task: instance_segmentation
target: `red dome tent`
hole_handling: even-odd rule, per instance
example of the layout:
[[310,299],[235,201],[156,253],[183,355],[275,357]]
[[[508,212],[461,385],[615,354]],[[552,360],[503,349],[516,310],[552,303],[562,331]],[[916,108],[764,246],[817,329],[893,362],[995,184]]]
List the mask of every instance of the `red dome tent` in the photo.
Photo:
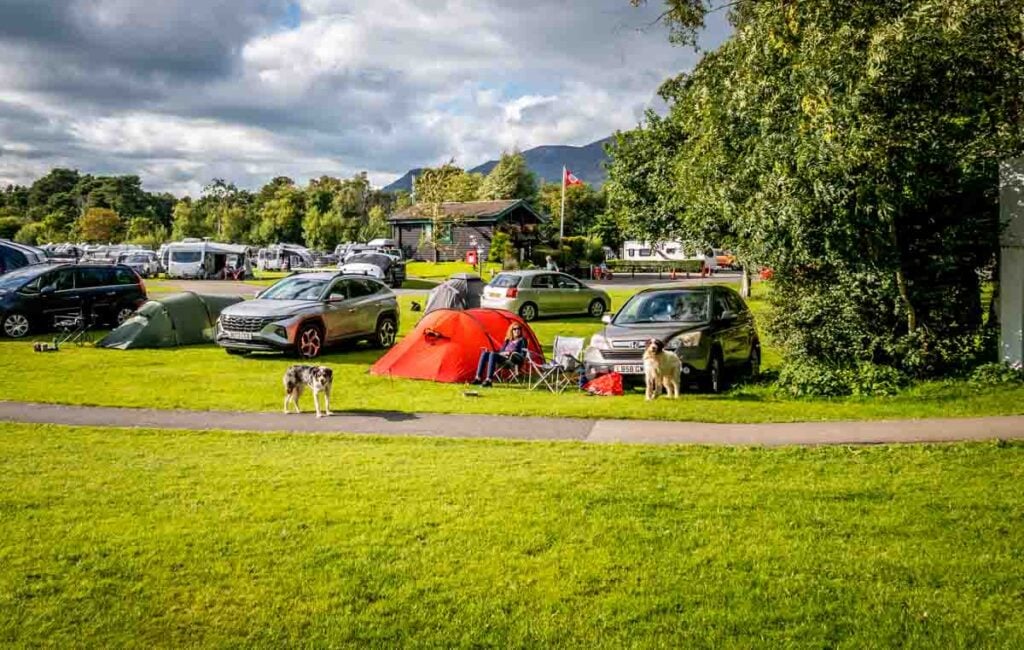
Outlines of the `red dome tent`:
[[415,329],[370,368],[372,375],[423,379],[451,383],[469,382],[474,377],[481,350],[485,347],[495,351],[502,345],[506,331],[513,322],[521,325],[528,349],[537,363],[543,362],[543,352],[537,337],[527,324],[515,314],[501,310],[476,308],[463,311],[444,309],[438,309],[424,316]]

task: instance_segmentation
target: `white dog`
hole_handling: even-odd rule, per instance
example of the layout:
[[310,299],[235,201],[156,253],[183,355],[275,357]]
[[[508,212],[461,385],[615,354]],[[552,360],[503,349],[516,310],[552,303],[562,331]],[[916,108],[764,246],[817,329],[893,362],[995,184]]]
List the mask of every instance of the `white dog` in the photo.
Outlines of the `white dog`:
[[643,363],[646,387],[646,400],[652,400],[657,398],[663,387],[667,395],[671,398],[678,398],[681,368],[681,362],[675,353],[665,351],[663,341],[656,339],[652,339],[647,342],[643,356]]
[[284,413],[288,414],[288,406],[291,401],[296,413],[300,412],[298,400],[302,393],[304,386],[309,386],[312,390],[316,414],[317,418],[322,417],[319,401],[320,394],[324,394],[325,410],[324,414],[328,416],[332,415],[329,403],[330,394],[333,382],[333,373],[331,369],[325,366],[292,365],[284,374],[283,382],[286,393],[284,400]]

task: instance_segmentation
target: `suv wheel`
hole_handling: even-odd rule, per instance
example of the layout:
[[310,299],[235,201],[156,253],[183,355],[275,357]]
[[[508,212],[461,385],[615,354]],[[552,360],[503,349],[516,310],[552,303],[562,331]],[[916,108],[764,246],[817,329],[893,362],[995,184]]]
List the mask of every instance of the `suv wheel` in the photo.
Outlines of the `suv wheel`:
[[725,390],[724,366],[720,352],[716,351],[712,353],[708,368],[706,380],[707,389],[712,393],[719,393]]
[[588,310],[589,315],[595,318],[600,318],[604,314],[605,310],[605,306],[603,301],[599,299],[594,299],[590,304]]
[[301,327],[298,332],[296,338],[296,350],[300,357],[308,359],[317,357],[321,354],[323,346],[323,335],[320,327],[315,324],[306,324]]
[[528,322],[532,321],[537,317],[538,313],[537,306],[529,302],[522,305],[519,310],[519,314],[523,319],[523,320]]
[[375,345],[380,348],[388,348],[395,344],[397,333],[397,326],[393,317],[386,316],[379,319],[377,325],[375,332],[374,341]]
[[122,324],[135,313],[134,309],[126,307],[119,309],[116,315],[115,324],[119,326]]
[[16,312],[7,315],[3,320],[2,327],[4,335],[11,338],[21,338],[27,335],[31,329],[29,320],[25,315]]

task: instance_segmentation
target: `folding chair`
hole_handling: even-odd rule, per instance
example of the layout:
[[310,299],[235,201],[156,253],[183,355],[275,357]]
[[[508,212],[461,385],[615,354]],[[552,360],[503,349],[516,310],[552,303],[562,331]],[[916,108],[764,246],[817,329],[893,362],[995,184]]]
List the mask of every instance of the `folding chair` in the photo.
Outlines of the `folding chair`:
[[543,386],[552,392],[557,393],[563,392],[569,385],[573,384],[583,367],[583,354],[585,343],[585,339],[581,337],[570,337],[557,336],[554,340],[552,358],[549,362],[537,364],[531,362],[531,374],[530,387],[534,389]]
[[493,379],[493,383],[505,384],[510,385],[522,383],[524,380],[528,381],[529,373],[529,368],[528,359],[532,356],[528,348],[523,355],[518,354],[513,354],[507,359],[497,364],[494,370]]

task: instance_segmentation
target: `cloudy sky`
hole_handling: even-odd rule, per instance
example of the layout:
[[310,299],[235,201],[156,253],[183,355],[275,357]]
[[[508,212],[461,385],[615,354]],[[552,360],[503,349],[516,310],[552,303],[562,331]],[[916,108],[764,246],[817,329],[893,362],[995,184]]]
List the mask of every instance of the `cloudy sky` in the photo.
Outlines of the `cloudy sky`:
[[[471,168],[504,150],[548,144],[582,145],[636,124],[645,106],[656,105],[654,91],[665,77],[693,66],[696,53],[669,45],[662,27],[648,27],[661,8],[659,0],[640,10],[626,0],[51,0],[0,0],[0,185],[29,182],[56,165],[94,173],[138,173],[148,190],[195,194],[215,176],[252,189],[280,174],[303,180],[324,174],[349,175],[365,169],[375,184],[384,185],[411,167],[437,164],[453,158]],[[719,12],[705,34],[705,47],[714,47],[728,30]]]

